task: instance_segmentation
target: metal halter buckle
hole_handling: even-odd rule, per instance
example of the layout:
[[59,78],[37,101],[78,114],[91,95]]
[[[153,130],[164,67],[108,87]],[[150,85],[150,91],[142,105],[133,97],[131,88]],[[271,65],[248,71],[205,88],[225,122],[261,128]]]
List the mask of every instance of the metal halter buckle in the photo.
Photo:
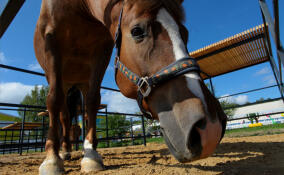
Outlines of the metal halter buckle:
[[115,70],[117,67],[118,69],[118,64],[119,58],[117,55],[115,58],[114,65]]
[[152,88],[151,87],[148,82],[148,77],[144,77],[140,78],[140,79],[138,83],[138,91],[140,91],[140,92],[143,96],[144,98],[149,96],[150,93]]

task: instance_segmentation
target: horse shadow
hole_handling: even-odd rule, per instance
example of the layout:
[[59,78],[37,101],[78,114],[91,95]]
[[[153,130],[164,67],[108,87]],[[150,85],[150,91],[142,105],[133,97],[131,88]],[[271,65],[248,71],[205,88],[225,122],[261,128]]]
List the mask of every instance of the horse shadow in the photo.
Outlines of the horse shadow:
[[[184,168],[195,168],[204,171],[210,172],[214,172],[214,174],[231,175],[284,175],[284,142],[261,142],[257,143],[253,142],[238,142],[236,143],[223,143],[219,145],[215,153],[210,157],[217,158],[226,159],[226,161],[217,163],[215,166],[212,166],[204,164],[185,164],[163,165],[167,167]],[[162,165],[154,162],[153,164]]]
[[[188,168],[189,170],[192,168],[198,169],[209,173],[227,175],[274,175],[284,175],[284,143],[280,142],[238,142],[234,143],[221,143],[218,147],[216,151],[211,157],[219,159],[223,159],[226,161],[221,161],[214,166],[209,165],[205,164],[194,163],[180,164],[182,163],[170,164],[165,164],[159,163],[159,159],[167,158],[170,154],[169,150],[164,148],[158,150],[135,152],[124,152],[121,154],[128,155],[139,155],[137,159],[141,156],[148,154],[153,155],[151,159],[147,164],[166,166],[164,167],[184,168]],[[126,168],[135,165],[135,163],[128,164],[124,164],[106,167],[108,169],[113,169]],[[113,155],[116,159],[123,159],[123,157],[117,157]],[[158,154],[159,156],[154,156]]]

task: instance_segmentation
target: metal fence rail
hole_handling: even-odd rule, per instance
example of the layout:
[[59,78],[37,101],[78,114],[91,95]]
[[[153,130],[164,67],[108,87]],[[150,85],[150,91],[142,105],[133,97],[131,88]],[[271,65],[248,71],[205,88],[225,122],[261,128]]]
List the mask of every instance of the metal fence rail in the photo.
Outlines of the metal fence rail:
[[[0,110],[5,110],[12,111],[10,110],[19,111],[24,111],[20,129],[0,129],[0,153],[4,154],[9,153],[17,153],[22,154],[23,152],[38,151],[44,151],[45,142],[47,138],[48,124],[45,120],[45,118],[43,115],[40,123],[40,127],[35,129],[25,129],[26,117],[26,112],[41,112],[46,110],[46,106],[40,106],[28,105],[5,103],[0,103],[0,106],[5,106],[5,108],[0,108]],[[109,128],[107,121],[105,127],[106,128],[97,128],[97,133],[101,132],[105,132],[106,137],[97,139],[101,142],[106,143],[105,146],[108,147],[110,146],[110,141],[115,141],[120,140],[121,142],[125,140],[130,140],[133,146],[138,143],[134,142],[142,139],[142,143],[146,146],[146,132],[144,126],[144,119],[143,115],[137,114],[122,113],[112,112],[107,112],[107,108],[105,111],[98,111],[98,115],[105,117],[106,122],[108,119],[108,115],[121,115],[125,116],[130,117],[130,126],[120,126],[129,128],[130,136],[123,135],[117,136],[109,135],[110,131],[117,130],[120,128]],[[139,135],[135,135],[133,132],[134,123],[132,119],[133,117],[141,118],[141,123],[142,133]],[[75,141],[72,142],[77,151],[82,145],[84,139],[83,137]],[[13,124],[13,122],[0,123],[1,125]],[[81,129],[86,130],[86,127]]]

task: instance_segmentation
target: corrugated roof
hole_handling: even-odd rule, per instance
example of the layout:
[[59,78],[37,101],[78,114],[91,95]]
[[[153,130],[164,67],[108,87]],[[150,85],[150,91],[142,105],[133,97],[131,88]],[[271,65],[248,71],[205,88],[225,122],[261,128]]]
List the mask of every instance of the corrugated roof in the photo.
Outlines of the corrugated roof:
[[[234,71],[254,65],[259,64],[265,62],[269,60],[269,56],[268,52],[266,48],[265,39],[265,28],[263,24],[258,26],[218,42],[197,50],[190,53],[190,56],[198,60],[201,70],[206,73],[210,76],[213,77]],[[204,79],[208,78],[206,75],[202,75]]]

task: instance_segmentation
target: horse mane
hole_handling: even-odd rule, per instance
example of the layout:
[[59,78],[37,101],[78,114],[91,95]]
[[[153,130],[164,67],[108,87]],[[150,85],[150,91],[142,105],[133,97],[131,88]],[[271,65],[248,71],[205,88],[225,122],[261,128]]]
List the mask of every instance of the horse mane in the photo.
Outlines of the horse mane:
[[130,5],[131,6],[132,6],[136,3],[139,3],[139,7],[138,12],[143,13],[146,11],[151,12],[163,7],[171,14],[176,21],[183,22],[184,20],[184,10],[181,4],[181,3],[176,0],[126,0],[125,4],[126,3]]

